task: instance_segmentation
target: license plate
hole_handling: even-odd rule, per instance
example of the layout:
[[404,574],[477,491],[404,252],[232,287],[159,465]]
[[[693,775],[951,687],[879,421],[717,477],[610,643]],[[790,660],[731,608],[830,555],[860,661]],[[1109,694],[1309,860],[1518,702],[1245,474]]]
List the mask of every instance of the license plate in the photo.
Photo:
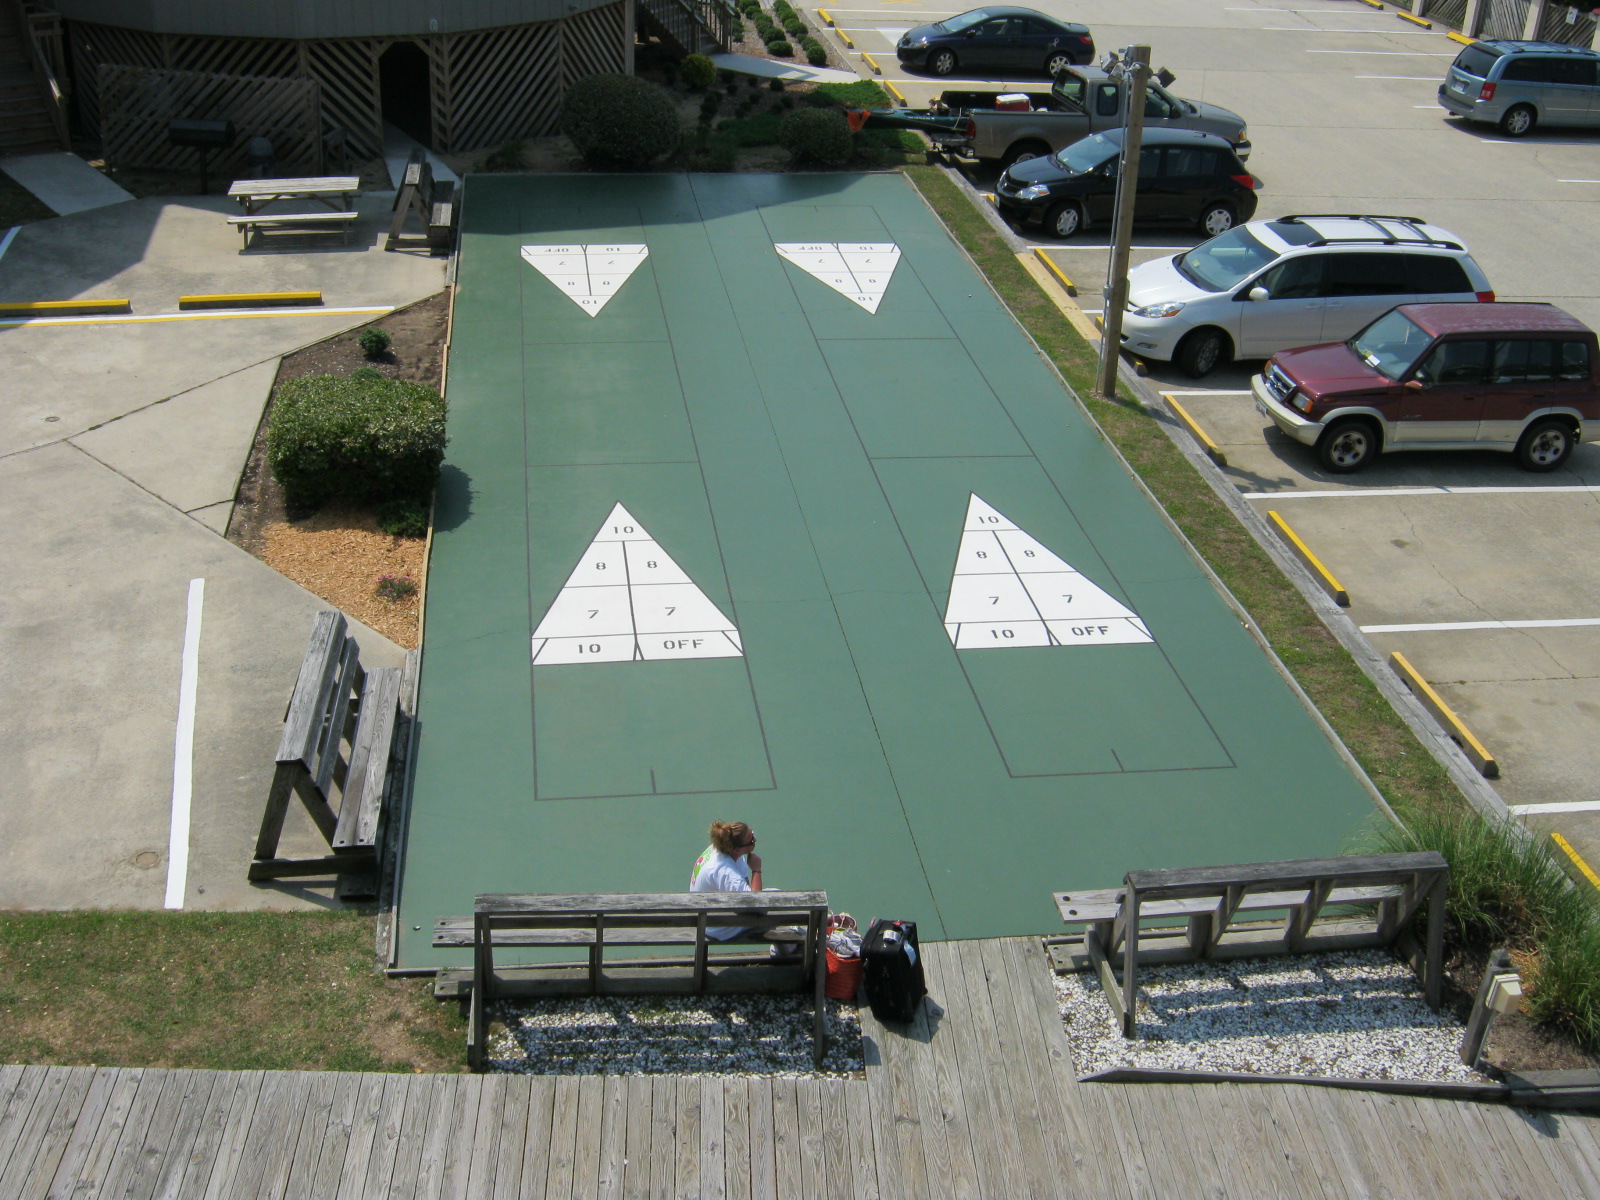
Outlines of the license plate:
[[1272,415],[1265,403],[1260,397],[1255,397],[1255,406],[1259,414],[1270,419]]
[[1452,81],[1450,86],[1453,91],[1464,95],[1468,93],[1469,89],[1468,85],[1464,82],[1460,81]]

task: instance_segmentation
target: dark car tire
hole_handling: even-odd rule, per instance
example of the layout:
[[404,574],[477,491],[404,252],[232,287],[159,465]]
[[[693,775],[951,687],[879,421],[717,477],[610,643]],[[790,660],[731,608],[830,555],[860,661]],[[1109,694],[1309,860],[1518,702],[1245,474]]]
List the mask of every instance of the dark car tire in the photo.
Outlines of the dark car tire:
[[956,56],[953,52],[945,48],[935,49],[928,59],[928,68],[931,73],[938,76],[948,76],[953,72],[958,64]]
[[1178,347],[1176,358],[1177,365],[1188,376],[1195,379],[1202,378],[1217,367],[1227,362],[1230,358],[1227,340],[1222,331],[1212,328],[1202,328],[1187,335]]
[[1360,419],[1346,419],[1330,425],[1317,442],[1316,450],[1323,468],[1332,474],[1349,474],[1364,468],[1377,456],[1379,449],[1379,434],[1371,422]]
[[1537,123],[1537,117],[1532,107],[1525,104],[1517,104],[1504,113],[1499,122],[1499,130],[1507,137],[1522,137],[1532,132]]
[[1000,170],[1002,174],[1016,163],[1046,156],[1050,153],[1049,147],[1044,143],[1040,142],[1023,142],[1009,148],[1000,161]]
[[1198,218],[1198,228],[1207,237],[1214,237],[1227,232],[1237,223],[1237,215],[1231,205],[1224,202],[1215,202],[1206,206]]
[[1083,210],[1076,201],[1063,201],[1051,207],[1047,212],[1044,219],[1044,229],[1056,238],[1065,239],[1073,237],[1084,228]]
[[1045,63],[1044,70],[1046,75],[1052,79],[1066,69],[1076,64],[1076,60],[1073,55],[1065,51],[1057,51],[1050,54]]
[[1537,422],[1528,429],[1519,441],[1516,450],[1517,461],[1524,470],[1542,473],[1555,470],[1567,461],[1575,448],[1576,438],[1570,425],[1559,419],[1552,418]]

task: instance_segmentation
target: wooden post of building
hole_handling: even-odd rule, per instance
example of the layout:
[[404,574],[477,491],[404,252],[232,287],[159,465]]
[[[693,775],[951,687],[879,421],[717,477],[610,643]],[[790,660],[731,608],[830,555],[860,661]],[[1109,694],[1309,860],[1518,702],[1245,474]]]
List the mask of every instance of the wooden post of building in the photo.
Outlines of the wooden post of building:
[[623,4],[624,15],[623,28],[624,74],[631,75],[635,74],[635,40],[636,36],[634,3],[630,0]]

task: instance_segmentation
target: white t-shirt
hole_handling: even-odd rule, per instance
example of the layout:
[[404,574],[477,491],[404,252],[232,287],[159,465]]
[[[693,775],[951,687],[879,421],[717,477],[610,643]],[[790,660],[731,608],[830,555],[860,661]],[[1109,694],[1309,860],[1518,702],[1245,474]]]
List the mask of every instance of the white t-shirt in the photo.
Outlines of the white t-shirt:
[[[749,892],[751,871],[747,859],[743,857],[735,858],[718,851],[714,846],[708,846],[696,861],[691,871],[689,891],[696,893],[717,892]],[[707,935],[718,940],[726,940],[744,932],[744,927],[707,927]]]

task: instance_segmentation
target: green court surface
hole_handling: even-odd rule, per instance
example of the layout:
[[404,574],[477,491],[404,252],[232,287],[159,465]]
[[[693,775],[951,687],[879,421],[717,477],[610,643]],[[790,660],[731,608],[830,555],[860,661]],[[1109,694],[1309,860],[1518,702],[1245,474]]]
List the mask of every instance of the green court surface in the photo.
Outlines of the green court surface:
[[423,967],[459,959],[428,946],[434,917],[469,912],[477,892],[682,891],[711,819],[744,819],[757,830],[769,886],[827,889],[835,909],[916,919],[930,940],[1051,932],[1053,889],[1114,885],[1127,870],[1338,853],[1373,805],[1319,727],[913,188],[900,175],[473,176],[467,184],[449,377],[451,442],[438,506],[427,597],[417,774],[401,873],[399,966]]

